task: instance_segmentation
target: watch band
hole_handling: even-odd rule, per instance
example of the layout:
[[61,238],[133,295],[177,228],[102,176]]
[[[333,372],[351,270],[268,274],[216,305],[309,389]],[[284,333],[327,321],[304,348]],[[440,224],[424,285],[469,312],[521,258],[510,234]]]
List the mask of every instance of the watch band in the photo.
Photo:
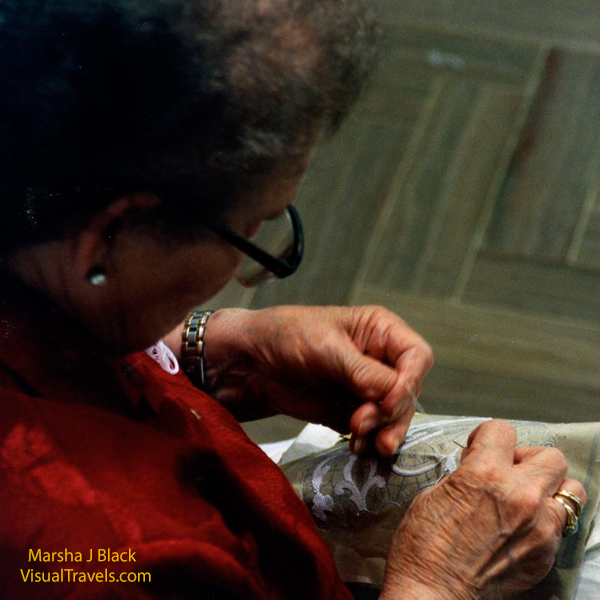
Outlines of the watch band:
[[209,317],[215,312],[210,310],[203,311],[195,311],[188,316],[185,322],[182,334],[181,354],[180,363],[184,371],[193,383],[202,390],[207,391],[206,370],[204,350],[204,339],[206,327]]

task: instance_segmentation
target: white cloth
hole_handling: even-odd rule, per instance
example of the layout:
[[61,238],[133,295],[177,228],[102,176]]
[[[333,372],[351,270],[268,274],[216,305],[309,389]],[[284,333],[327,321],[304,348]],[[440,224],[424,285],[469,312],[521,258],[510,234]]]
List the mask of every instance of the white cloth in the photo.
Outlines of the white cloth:
[[283,455],[288,449],[296,440],[298,438],[290,438],[290,439],[269,443],[260,444],[260,447],[270,459],[277,464],[280,464],[280,461]]
[[[326,427],[319,425],[309,424],[301,432],[297,438],[278,443],[270,444],[261,446],[274,461],[281,465],[294,461],[314,453],[330,448],[340,440],[340,434]],[[574,600],[600,600],[600,521],[597,526],[593,525],[588,540],[578,588]]]
[[600,599],[600,523],[597,522],[598,516],[597,512],[587,544],[580,576],[580,580],[574,600],[596,600]]

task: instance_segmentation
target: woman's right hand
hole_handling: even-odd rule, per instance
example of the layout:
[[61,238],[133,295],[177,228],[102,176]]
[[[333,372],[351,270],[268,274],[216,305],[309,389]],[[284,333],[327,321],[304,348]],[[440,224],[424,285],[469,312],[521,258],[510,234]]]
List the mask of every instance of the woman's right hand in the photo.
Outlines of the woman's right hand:
[[559,547],[566,520],[566,509],[552,496],[560,489],[565,489],[586,502],[586,494],[580,482],[565,478],[567,466],[561,451],[546,447],[516,447],[516,432],[512,426],[502,421],[486,421],[471,434],[459,468],[438,484],[417,496],[396,532],[388,558],[385,580],[380,600],[404,599],[417,600],[499,600],[509,598],[533,586],[549,572]]

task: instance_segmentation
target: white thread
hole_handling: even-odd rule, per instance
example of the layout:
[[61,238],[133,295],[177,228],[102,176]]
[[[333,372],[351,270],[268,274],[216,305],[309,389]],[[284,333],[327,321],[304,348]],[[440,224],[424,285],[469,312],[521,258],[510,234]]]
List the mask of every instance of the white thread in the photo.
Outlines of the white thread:
[[175,356],[168,346],[160,339],[157,343],[146,349],[146,353],[160,365],[162,369],[171,374],[177,374],[179,371],[179,365]]
[[320,490],[324,478],[331,467],[325,463],[330,461],[332,457],[329,456],[317,466],[313,474],[312,480],[312,484],[314,495],[312,511],[313,515],[322,521],[327,520],[327,511],[331,512],[334,506],[334,502],[332,497],[328,495],[324,495]]
[[405,387],[413,402],[416,402],[417,400],[417,396],[416,394],[410,386],[405,382],[404,381],[402,385]]
[[[455,424],[462,424],[470,422],[476,422],[480,423],[491,420],[491,418],[473,417],[458,417],[460,418],[446,419],[411,425],[409,430],[409,434],[414,434],[421,431],[429,429],[440,429],[446,425]],[[438,433],[442,434],[443,430]]]
[[446,461],[444,467],[444,473],[451,473],[457,470],[458,466],[457,457],[457,450],[454,453],[446,457]]
[[426,412],[422,405],[418,399],[417,395],[406,382],[403,382],[403,385],[407,391],[411,398],[418,412],[422,414],[426,414]]
[[421,443],[431,438],[439,435],[439,432],[434,432],[426,434],[426,433],[417,436],[410,436],[410,438],[407,437],[404,443],[401,447],[401,449],[403,452],[409,449],[413,446]]
[[413,470],[401,467],[397,465],[392,465],[392,471],[397,474],[401,476],[407,477],[412,476],[421,476],[430,472],[436,469],[440,466],[444,459],[445,458],[441,458],[434,465],[428,464],[425,466],[418,469]]
[[361,489],[359,489],[353,478],[352,471],[354,464],[359,460],[357,456],[352,454],[349,459],[343,470],[344,480],[339,482],[335,485],[334,492],[338,497],[346,491],[350,492],[350,499],[354,504],[359,512],[363,512],[368,511],[367,502],[367,496],[371,488],[376,485],[380,489],[384,488],[386,484],[385,479],[380,475],[376,475],[377,469],[377,462],[375,459],[361,460],[361,463],[369,466],[369,474]]

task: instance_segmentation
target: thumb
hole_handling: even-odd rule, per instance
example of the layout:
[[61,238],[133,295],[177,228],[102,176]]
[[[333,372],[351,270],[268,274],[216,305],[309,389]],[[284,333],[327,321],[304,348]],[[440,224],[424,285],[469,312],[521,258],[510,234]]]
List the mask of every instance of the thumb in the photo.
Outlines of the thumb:
[[363,401],[380,402],[393,389],[399,374],[395,369],[361,352],[352,344],[340,357],[338,381]]

